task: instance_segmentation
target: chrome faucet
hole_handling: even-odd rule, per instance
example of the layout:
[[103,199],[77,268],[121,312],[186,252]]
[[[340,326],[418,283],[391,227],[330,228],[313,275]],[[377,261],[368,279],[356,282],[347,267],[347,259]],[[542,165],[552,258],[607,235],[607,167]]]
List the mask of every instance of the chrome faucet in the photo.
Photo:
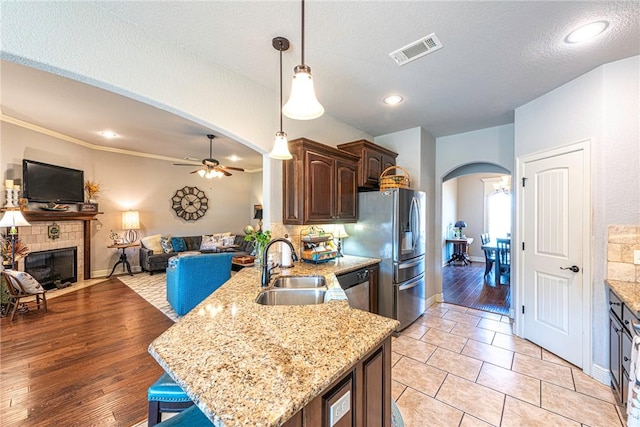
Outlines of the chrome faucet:
[[277,238],[272,240],[265,246],[262,257],[263,263],[262,268],[261,287],[268,287],[271,279],[271,274],[274,269],[281,266],[276,263],[274,265],[270,266],[268,262],[268,252],[270,248],[274,243],[281,242],[289,245],[290,249],[291,247],[292,261],[294,262],[298,260],[295,249],[290,241],[284,238]]

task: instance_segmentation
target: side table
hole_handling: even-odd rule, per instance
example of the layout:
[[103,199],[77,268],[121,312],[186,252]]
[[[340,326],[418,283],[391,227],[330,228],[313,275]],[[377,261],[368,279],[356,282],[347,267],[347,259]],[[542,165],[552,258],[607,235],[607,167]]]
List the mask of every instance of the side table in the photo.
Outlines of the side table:
[[128,244],[117,244],[106,246],[109,248],[121,249],[122,251],[119,259],[113,267],[111,273],[106,277],[110,277],[113,275],[116,268],[119,264],[122,264],[123,273],[128,271],[129,275],[133,275],[130,264],[127,258],[126,249],[132,247],[137,247],[140,245],[137,243],[132,243]]

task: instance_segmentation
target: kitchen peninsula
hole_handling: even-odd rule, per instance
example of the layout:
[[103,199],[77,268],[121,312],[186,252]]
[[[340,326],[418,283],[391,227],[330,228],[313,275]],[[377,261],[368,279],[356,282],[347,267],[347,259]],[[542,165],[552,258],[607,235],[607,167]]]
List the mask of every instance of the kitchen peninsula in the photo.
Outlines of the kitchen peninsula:
[[[215,426],[296,426],[300,425],[319,426],[328,423],[329,407],[341,398],[350,399],[350,410],[345,414],[360,425],[390,425],[391,333],[399,326],[397,321],[349,307],[346,300],[334,300],[315,305],[270,306],[257,304],[255,300],[260,292],[260,270],[246,267],[150,344],[149,352],[189,395]],[[282,275],[324,275],[329,288],[340,287],[335,276],[377,263],[377,259],[348,256],[322,264],[296,263],[295,268],[283,270]]]

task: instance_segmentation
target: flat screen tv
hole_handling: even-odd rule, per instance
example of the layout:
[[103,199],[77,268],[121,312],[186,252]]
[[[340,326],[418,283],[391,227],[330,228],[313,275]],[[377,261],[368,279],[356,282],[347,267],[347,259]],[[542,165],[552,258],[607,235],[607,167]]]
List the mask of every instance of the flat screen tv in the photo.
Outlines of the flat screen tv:
[[79,203],[84,201],[84,178],[83,171],[44,163],[31,160],[23,159],[23,175],[24,197],[31,202]]

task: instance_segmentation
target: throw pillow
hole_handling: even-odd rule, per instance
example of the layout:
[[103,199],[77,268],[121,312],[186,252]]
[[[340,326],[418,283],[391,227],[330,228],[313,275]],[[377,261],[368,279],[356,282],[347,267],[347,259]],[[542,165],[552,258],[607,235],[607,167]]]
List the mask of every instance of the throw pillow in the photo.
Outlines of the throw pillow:
[[25,272],[13,270],[6,270],[4,271],[13,277],[19,282],[25,293],[30,294],[39,293],[44,290],[40,283],[34,279],[31,275]]
[[157,234],[141,238],[141,242],[144,247],[152,251],[157,254],[163,252],[163,249],[161,245],[161,234]]
[[177,252],[182,252],[186,250],[187,249],[186,244],[183,238],[181,237],[172,237],[171,239],[171,243],[174,251]]
[[231,236],[224,236],[222,239],[223,244],[224,246],[228,246],[233,245],[235,240],[235,236],[233,235],[229,235]]
[[222,242],[217,239],[214,236],[204,235],[203,234],[201,243],[200,250],[215,250],[220,246],[222,245]]
[[170,236],[164,237],[165,236],[161,237],[161,244],[162,248],[165,253],[169,253],[174,252],[174,250],[171,242],[171,238]]

